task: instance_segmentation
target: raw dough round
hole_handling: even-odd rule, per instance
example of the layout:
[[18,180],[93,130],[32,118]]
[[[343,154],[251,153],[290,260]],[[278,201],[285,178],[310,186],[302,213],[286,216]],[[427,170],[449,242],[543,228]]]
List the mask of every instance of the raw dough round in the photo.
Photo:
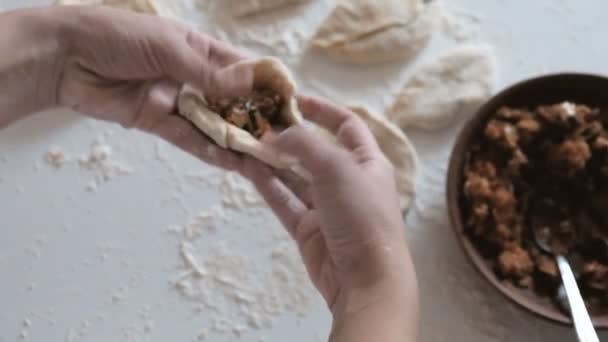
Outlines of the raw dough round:
[[400,92],[395,103],[389,111],[389,119],[401,127],[416,127],[428,130],[435,130],[443,128],[451,124],[457,117],[471,112],[473,106],[478,106],[491,96],[494,88],[496,75],[496,66],[495,57],[492,49],[486,46],[467,46],[456,48],[446,53],[416,73]]
[[425,5],[419,0],[344,0],[340,1],[312,39],[312,46],[324,52],[337,61],[361,64],[378,63],[397,60],[409,61],[419,53],[426,45],[438,25],[440,14],[439,7],[435,4]]
[[152,0],[58,0],[54,3],[57,5],[102,5],[137,12],[150,14],[159,15],[161,11],[159,9],[158,5]]
[[377,141],[381,150],[393,165],[395,169],[395,179],[400,201],[400,206],[403,212],[407,212],[415,195],[415,183],[418,161],[417,154],[411,142],[401,130],[382,116],[371,112],[367,108],[356,106],[349,108],[365,122]]
[[258,14],[269,11],[282,7],[312,1],[310,0],[221,0],[221,5],[227,7],[231,14],[237,17],[244,17]]

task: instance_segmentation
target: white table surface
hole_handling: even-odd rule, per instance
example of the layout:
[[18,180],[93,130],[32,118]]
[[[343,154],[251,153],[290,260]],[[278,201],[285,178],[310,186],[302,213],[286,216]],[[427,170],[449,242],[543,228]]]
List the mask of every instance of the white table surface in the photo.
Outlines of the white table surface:
[[[221,200],[219,193],[187,179],[189,173],[208,170],[204,165],[170,146],[144,134],[124,131],[119,127],[82,118],[75,114],[56,111],[23,120],[0,133],[0,341],[192,341],[210,321],[212,314],[195,310],[197,306],[179,296],[169,281],[175,277],[179,256],[176,239],[164,231],[169,225],[186,223],[191,216]],[[473,271],[454,238],[445,215],[443,186],[446,162],[457,127],[436,133],[409,132],[420,154],[421,166],[416,204],[408,219],[408,234],[421,286],[421,341],[575,341],[572,329],[540,320],[508,302]],[[530,76],[557,71],[608,72],[608,50],[606,46],[608,2],[595,0],[452,0],[445,3],[462,18],[468,13],[480,20],[474,42],[486,42],[494,47],[499,61],[499,88]],[[284,56],[296,72],[305,92],[324,94],[344,103],[365,103],[380,111],[412,70],[458,42],[437,36],[418,61],[409,66],[393,65],[364,70],[336,65],[318,56],[306,55],[302,64],[297,58]],[[265,267],[269,246],[277,242],[278,223],[266,213],[260,217],[238,216],[224,227],[195,243],[200,254],[220,242],[242,257]],[[72,153],[84,153],[99,136],[114,148],[116,157],[134,169],[133,173],[101,184],[96,192],[86,192],[85,187],[96,175],[71,165],[56,171],[41,159],[50,146],[57,145]],[[290,313],[277,318],[267,330],[245,332],[240,339],[234,334],[211,335],[209,341],[246,341],[325,341],[330,326],[329,316],[319,298],[313,295],[313,304],[302,318]],[[321,0],[318,4],[299,13],[284,29],[286,35],[298,26],[310,34],[329,6]],[[190,7],[175,6],[177,16],[196,22],[206,22]],[[0,8],[6,9],[46,3],[32,0],[0,0]],[[253,47],[253,51],[269,54],[273,51]]]

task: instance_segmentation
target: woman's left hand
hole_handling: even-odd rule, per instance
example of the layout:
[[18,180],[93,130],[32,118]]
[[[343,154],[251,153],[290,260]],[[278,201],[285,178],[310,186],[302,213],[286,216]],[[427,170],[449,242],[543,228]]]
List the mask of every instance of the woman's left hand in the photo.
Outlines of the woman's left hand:
[[[243,58],[241,53],[224,43],[168,19],[97,6],[66,6],[23,10],[2,14],[1,18],[14,19],[12,25],[19,28],[3,33],[23,47],[21,51],[17,50],[8,64],[25,55],[22,65],[37,84],[21,87],[23,94],[17,93],[25,101],[43,101],[32,108],[38,110],[56,107],[68,107],[98,119],[115,122],[129,128],[136,128],[158,135],[207,162],[229,169],[236,169],[241,160],[235,154],[215,147],[208,139],[183,118],[176,115],[177,96],[184,83],[190,83],[209,94],[236,95],[249,91],[253,81],[252,70],[237,70],[231,65]],[[36,100],[31,99],[31,87],[38,85]],[[8,65],[8,73],[21,66]],[[0,71],[0,88],[5,87]],[[14,108],[3,108],[0,102],[0,111]]]

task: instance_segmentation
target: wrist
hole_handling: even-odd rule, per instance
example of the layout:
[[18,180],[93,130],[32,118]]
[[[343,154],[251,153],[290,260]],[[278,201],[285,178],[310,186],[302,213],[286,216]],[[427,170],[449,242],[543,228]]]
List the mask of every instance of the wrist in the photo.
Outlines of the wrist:
[[343,289],[332,308],[333,318],[333,324],[330,342],[340,342],[345,341],[350,342],[380,340],[388,342],[395,341],[415,341],[417,336],[418,314],[418,287],[414,268],[408,253],[404,252],[399,262],[395,261],[393,265],[393,271],[386,274],[368,287],[360,288]]
[[365,342],[369,341],[400,342],[412,342],[417,340],[418,326],[418,306],[417,289],[413,290],[408,282],[400,282],[378,288],[378,292],[362,294],[369,299],[374,298],[370,303],[368,299],[366,306],[361,306],[361,299],[357,299],[354,306],[334,313],[332,329],[329,342]]
[[0,88],[4,91],[0,99],[0,126],[35,112],[51,108],[56,105],[56,90],[62,67],[62,49],[59,40],[57,25],[51,8],[40,7],[36,8],[13,11],[0,14],[0,39],[4,53],[0,57]]

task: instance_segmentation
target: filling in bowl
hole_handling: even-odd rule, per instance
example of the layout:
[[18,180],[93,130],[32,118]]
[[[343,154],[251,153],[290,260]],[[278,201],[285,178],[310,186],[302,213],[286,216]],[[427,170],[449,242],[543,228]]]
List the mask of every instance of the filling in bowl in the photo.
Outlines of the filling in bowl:
[[503,107],[487,122],[480,136],[468,151],[463,183],[465,223],[468,235],[482,254],[493,262],[497,275],[519,287],[531,289],[542,295],[555,297],[561,283],[557,266],[553,256],[539,249],[535,243],[534,229],[548,244],[553,251],[567,255],[577,276],[584,297],[591,311],[598,315],[608,312],[608,130],[608,118],[601,116],[599,110],[583,105],[566,102],[532,109]]

